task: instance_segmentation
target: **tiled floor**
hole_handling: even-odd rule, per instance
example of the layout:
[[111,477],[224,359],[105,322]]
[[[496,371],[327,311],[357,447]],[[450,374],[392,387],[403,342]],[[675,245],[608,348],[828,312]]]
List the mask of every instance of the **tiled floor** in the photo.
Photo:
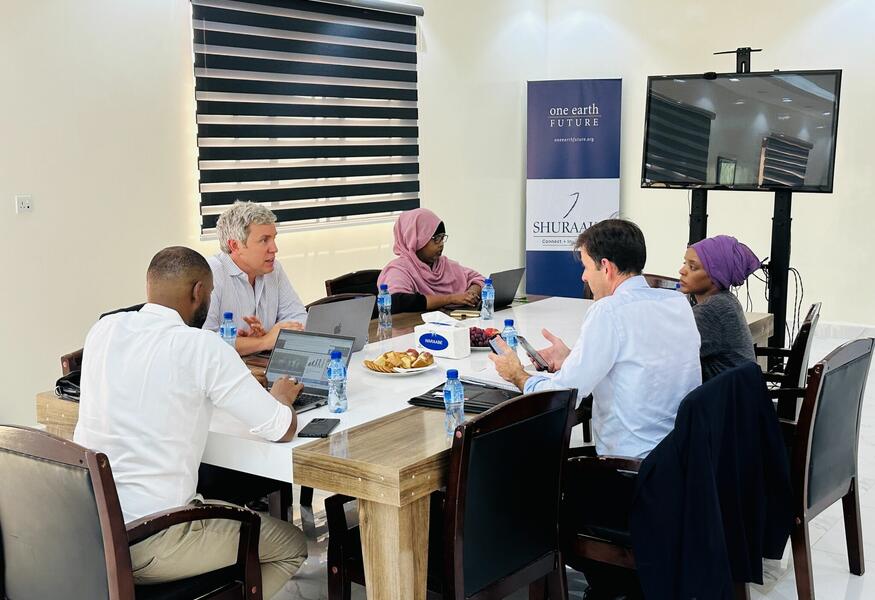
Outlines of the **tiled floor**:
[[[875,369],[872,370],[864,403],[859,454],[859,470],[861,491],[861,506],[864,534],[864,551],[868,576],[857,577],[849,574],[840,502],[834,505],[810,523],[816,596],[825,600],[865,600],[875,598]],[[325,524],[323,504],[325,496],[317,492],[314,501],[315,516],[305,513],[305,530],[310,540],[310,556],[299,572],[273,600],[320,600],[327,599],[326,566],[327,533]],[[795,600],[797,596],[794,576],[788,548],[783,561],[770,561],[765,570],[765,586],[753,586],[752,599]],[[817,361],[844,341],[840,339],[815,339],[811,361]],[[579,600],[586,586],[581,574],[568,570],[570,598]],[[353,586],[353,600],[366,598],[365,589],[359,586]],[[512,596],[513,600],[522,600],[528,597],[524,590]],[[300,524],[301,515],[296,513],[296,521]]]

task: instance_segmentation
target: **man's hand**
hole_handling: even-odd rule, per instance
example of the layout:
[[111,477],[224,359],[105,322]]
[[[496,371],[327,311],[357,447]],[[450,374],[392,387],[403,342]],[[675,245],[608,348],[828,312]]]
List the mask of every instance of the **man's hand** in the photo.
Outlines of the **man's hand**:
[[243,319],[249,326],[250,330],[238,330],[238,336],[247,337],[263,337],[266,333],[262,323],[258,317],[254,315],[250,316],[244,316]]
[[281,403],[291,408],[296,398],[303,388],[303,384],[284,376],[276,380],[271,388],[270,393]]
[[552,373],[558,371],[570,353],[570,350],[564,342],[546,329],[542,329],[542,335],[552,345],[544,349],[538,350],[539,354],[546,360],[549,366],[548,371]]
[[264,341],[260,350],[272,350],[274,347],[280,331],[285,329],[301,331],[305,328],[302,323],[291,321],[284,321],[275,324],[267,333],[262,336]]
[[498,337],[497,344],[502,354],[489,353],[489,358],[493,362],[498,373],[505,380],[514,384],[523,392],[525,383],[531,376],[524,370],[520,361],[516,353],[508,346],[504,340]]

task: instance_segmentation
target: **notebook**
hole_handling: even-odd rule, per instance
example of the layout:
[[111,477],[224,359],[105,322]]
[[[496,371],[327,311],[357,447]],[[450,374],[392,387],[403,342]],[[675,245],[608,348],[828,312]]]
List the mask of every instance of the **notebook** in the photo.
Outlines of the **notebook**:
[[[479,414],[505,401],[520,395],[519,390],[511,391],[472,383],[463,381],[465,399],[464,404],[464,413]],[[444,409],[443,390],[444,382],[425,393],[412,398],[408,401],[411,405],[430,408]]]

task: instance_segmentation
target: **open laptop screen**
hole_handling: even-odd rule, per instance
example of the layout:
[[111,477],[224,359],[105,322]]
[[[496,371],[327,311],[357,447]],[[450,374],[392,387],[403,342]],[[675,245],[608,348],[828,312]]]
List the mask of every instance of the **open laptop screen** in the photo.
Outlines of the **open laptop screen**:
[[308,392],[317,393],[327,393],[328,385],[326,371],[330,358],[330,351],[339,350],[342,354],[345,364],[348,364],[352,347],[356,338],[289,330],[281,330],[279,334],[266,371],[268,387],[272,387],[274,381],[283,376],[295,378],[302,383]]

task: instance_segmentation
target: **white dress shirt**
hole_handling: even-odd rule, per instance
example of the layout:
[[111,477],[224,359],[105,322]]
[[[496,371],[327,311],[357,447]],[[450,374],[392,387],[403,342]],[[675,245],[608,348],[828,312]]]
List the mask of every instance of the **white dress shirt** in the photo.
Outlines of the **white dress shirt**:
[[671,290],[650,288],[642,275],[625,280],[612,294],[597,301],[586,312],[579,337],[560,370],[551,376],[537,375],[527,380],[524,392],[529,393],[546,389],[577,388],[579,399],[593,394],[592,423],[596,450],[599,455],[614,455],[643,458],[673,429],[679,404],[688,392],[701,384],[701,367],[699,359],[700,338],[689,302],[682,294]]
[[298,295],[293,288],[279,261],[274,262],[274,270],[268,274],[256,277],[254,286],[249,283],[248,277],[234,262],[228,253],[221,252],[207,259],[212,271],[214,288],[212,293],[210,308],[204,328],[213,331],[218,331],[223,319],[223,313],[229,311],[233,313],[238,330],[249,329],[242,317],[254,315],[258,317],[265,330],[270,330],[277,322],[288,321],[295,321],[306,324],[307,312]]
[[174,309],[147,303],[140,311],[114,314],[99,320],[89,332],[84,346],[79,417],[74,436],[76,443],[107,455],[113,472],[125,521],[129,522],[148,514],[187,504],[195,497],[199,465],[205,448],[213,407],[223,408],[248,425],[253,433],[268,440],[277,440],[287,432],[292,420],[291,409],[277,401],[260,385],[234,350],[213,332],[189,327]]

